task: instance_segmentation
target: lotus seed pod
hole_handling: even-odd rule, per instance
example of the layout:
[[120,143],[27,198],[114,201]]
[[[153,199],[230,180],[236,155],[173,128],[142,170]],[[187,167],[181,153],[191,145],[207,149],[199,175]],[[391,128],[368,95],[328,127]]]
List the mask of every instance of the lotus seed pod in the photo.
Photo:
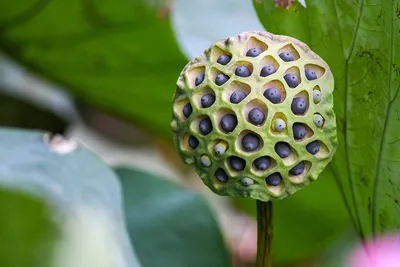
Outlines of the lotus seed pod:
[[309,80],[313,80],[317,79],[317,74],[314,70],[310,69],[306,69],[305,72],[306,78]]
[[287,84],[290,88],[294,88],[298,86],[299,85],[299,81],[297,75],[294,73],[289,73],[285,75],[284,74],[284,78]]
[[255,167],[259,170],[264,170],[268,169],[268,168],[270,165],[270,158],[267,156],[262,156],[264,157],[257,158],[254,162]]
[[199,128],[200,132],[204,135],[208,135],[212,130],[213,129],[211,121],[209,118],[205,118],[201,120],[199,124]]
[[313,100],[315,104],[316,102],[316,104],[320,102],[321,100],[321,92],[318,90],[313,90]]
[[262,77],[266,77],[270,75],[271,75],[276,72],[276,70],[274,66],[270,65],[266,66],[265,66],[261,69],[260,76]]
[[217,62],[218,63],[222,65],[225,65],[229,63],[231,59],[232,58],[228,55],[222,55],[218,57]]
[[317,114],[315,114],[313,119],[315,126],[320,127],[323,125],[323,117],[321,115]]
[[228,115],[224,115],[221,119],[221,128],[226,132],[232,132],[235,128],[237,125],[238,121],[236,116],[232,114],[226,114]]
[[333,96],[334,80],[328,65],[304,43],[290,37],[275,35],[265,32],[251,31],[218,41],[186,65],[178,79],[177,86],[173,101],[173,116],[171,125],[174,132],[174,140],[178,151],[184,162],[192,165],[204,183],[216,194],[234,196],[246,196],[264,201],[282,199],[305,187],[315,180],[332,158],[337,146],[336,127],[336,119],[333,110]]
[[183,109],[183,113],[186,118],[187,118],[191,115],[192,111],[192,107],[190,103],[187,103],[184,107]]
[[243,99],[247,96],[246,93],[245,93],[241,91],[235,91],[237,92],[233,92],[230,98],[230,102],[236,104],[240,103]]
[[286,126],[286,122],[284,120],[280,119],[276,119],[274,125],[274,130],[275,130],[279,132],[281,132],[285,130]]
[[261,55],[262,50],[259,48],[256,47],[249,49],[246,54],[246,56],[251,57],[257,57],[260,53]]
[[276,104],[281,102],[281,95],[278,89],[276,88],[269,88],[264,92],[263,96],[272,102],[272,103]]
[[251,134],[247,134],[243,137],[242,144],[242,148],[246,151],[252,151],[256,150],[259,146],[260,145],[260,141],[258,137],[254,134],[253,134],[249,133]]
[[215,101],[215,96],[211,94],[207,94],[203,95],[201,99],[201,103],[203,108],[207,108],[211,106]]
[[293,135],[295,140],[299,140],[304,138],[306,135],[307,134],[306,127],[300,123],[294,123],[293,126]]
[[205,74],[203,73],[196,77],[195,81],[195,85],[197,86],[201,84],[204,80],[205,76]]
[[250,69],[245,66],[240,66],[236,69],[235,73],[237,76],[244,77],[248,77],[252,74],[251,73]]
[[293,113],[297,115],[302,115],[306,112],[307,108],[307,104],[305,99],[302,97],[295,97],[293,100],[291,107]]
[[237,171],[240,171],[244,169],[246,164],[245,160],[244,160],[240,158],[235,156],[231,156],[229,159],[230,164],[231,168]]
[[254,184],[254,180],[251,179],[246,177],[244,177],[241,179],[241,183],[245,186],[249,186],[253,184]]
[[248,118],[249,122],[250,122],[255,125],[260,125],[264,122],[265,118],[265,114],[258,108],[253,108],[248,114]]
[[199,140],[195,137],[194,136],[190,136],[188,140],[188,144],[192,149],[196,149],[197,148],[199,144]]
[[293,53],[287,52],[283,52],[279,54],[279,56],[283,61],[288,62],[293,61],[295,60],[293,55],[291,54]]
[[229,80],[229,77],[226,75],[221,73],[217,75],[215,79],[215,84],[219,85],[219,86],[224,84],[225,83]]

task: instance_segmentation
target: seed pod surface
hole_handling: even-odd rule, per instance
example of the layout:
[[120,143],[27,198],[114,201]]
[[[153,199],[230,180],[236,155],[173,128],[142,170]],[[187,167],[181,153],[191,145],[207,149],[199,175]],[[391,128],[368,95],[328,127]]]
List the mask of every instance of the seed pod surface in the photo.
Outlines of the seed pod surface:
[[218,41],[196,58],[188,63],[179,76],[173,102],[173,112],[172,125],[176,147],[183,161],[192,165],[204,183],[217,194],[235,196],[246,196],[265,201],[281,199],[303,188],[315,180],[332,158],[337,146],[336,127],[336,119],[333,110],[333,95],[334,81],[329,66],[305,44],[291,37],[275,35],[266,32],[252,31]]

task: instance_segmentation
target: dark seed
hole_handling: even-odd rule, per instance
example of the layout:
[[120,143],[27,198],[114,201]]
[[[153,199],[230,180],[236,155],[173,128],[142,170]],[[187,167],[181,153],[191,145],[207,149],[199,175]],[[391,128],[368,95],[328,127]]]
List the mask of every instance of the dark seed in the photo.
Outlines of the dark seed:
[[244,77],[249,77],[251,74],[251,72],[249,68],[245,66],[238,66],[240,67],[236,68],[235,73],[237,76]]
[[283,61],[288,62],[293,61],[295,60],[293,54],[290,52],[283,52],[279,54],[279,56]]
[[302,161],[299,163],[290,170],[289,173],[293,175],[299,175],[304,172],[305,165],[304,161]]
[[204,80],[205,76],[205,74],[203,73],[196,77],[195,82],[195,86],[197,86],[201,84]]
[[240,171],[244,169],[246,164],[245,160],[244,160],[241,158],[235,156],[231,156],[229,159],[229,161],[231,168],[235,170]]
[[305,74],[307,79],[310,80],[314,80],[318,78],[316,72],[311,69],[305,69]]
[[270,88],[266,90],[263,95],[264,95],[265,99],[266,98],[270,101],[275,104],[280,103],[281,99],[280,91],[276,88]]
[[293,131],[294,139],[297,140],[301,139],[305,137],[307,133],[306,128],[303,124],[299,123],[294,123],[293,126]]
[[242,140],[242,147],[247,151],[252,151],[256,150],[259,146],[260,145],[260,141],[257,135],[250,133],[244,136]]
[[289,156],[290,154],[290,147],[287,143],[283,142],[278,142],[277,144],[276,142],[275,149],[276,153],[282,158],[285,158]]
[[260,76],[262,77],[266,77],[276,72],[276,70],[274,66],[270,65],[266,66],[265,66],[261,69]]
[[213,129],[211,121],[209,118],[205,118],[201,120],[199,124],[199,129],[202,134],[205,135],[209,134],[212,130]]
[[259,170],[264,170],[268,169],[268,168],[270,164],[270,158],[267,156],[262,156],[264,157],[257,158],[254,162],[255,167]]
[[249,122],[250,122],[255,125],[260,125],[264,122],[265,118],[265,114],[259,109],[257,108],[253,108],[248,114],[248,118]]
[[276,186],[280,184],[282,180],[282,178],[280,174],[278,173],[274,173],[270,175],[265,179],[267,184],[272,186]]
[[232,114],[225,114],[221,119],[220,125],[223,130],[228,133],[233,131],[237,125],[238,122],[237,119],[236,115]]
[[215,101],[215,95],[211,94],[205,94],[201,99],[201,103],[203,108],[207,108],[211,106]]
[[187,118],[191,115],[192,111],[192,107],[190,103],[187,103],[183,108],[183,113],[186,118]]
[[191,135],[188,139],[188,143],[189,145],[192,149],[196,149],[197,148],[199,144],[199,140],[195,137]]
[[225,65],[229,63],[231,59],[231,56],[227,55],[222,55],[218,57],[217,62],[218,63],[222,65]]
[[318,141],[316,141],[318,140],[314,141],[310,143],[306,146],[306,150],[313,155],[314,155],[319,152],[320,149],[320,145]]
[[229,76],[228,76],[224,74],[221,73],[217,75],[215,81],[215,83],[219,86],[223,85],[225,83],[229,80]]
[[306,112],[307,108],[307,104],[304,98],[302,97],[295,97],[291,105],[291,109],[294,114],[298,115],[302,115]]
[[299,82],[299,81],[296,74],[292,73],[287,73],[289,74],[284,75],[284,78],[286,82],[290,88],[294,88],[298,86]]
[[260,54],[262,53],[261,49],[257,48],[252,48],[247,51],[246,56],[252,57],[256,57]]
[[221,182],[226,182],[228,181],[228,177],[225,171],[221,168],[220,168],[216,170],[215,175],[217,179]]
[[241,91],[235,91],[237,92],[233,92],[230,98],[230,102],[236,104],[241,102],[247,95],[247,94]]

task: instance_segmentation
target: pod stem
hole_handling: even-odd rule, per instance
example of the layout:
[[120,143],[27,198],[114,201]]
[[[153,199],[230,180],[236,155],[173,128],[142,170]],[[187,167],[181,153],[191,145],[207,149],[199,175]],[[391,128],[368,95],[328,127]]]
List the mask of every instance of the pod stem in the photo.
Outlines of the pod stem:
[[273,229],[273,206],[271,201],[267,202],[257,200],[257,223],[258,227],[257,248],[257,254],[256,267],[272,267],[272,251]]

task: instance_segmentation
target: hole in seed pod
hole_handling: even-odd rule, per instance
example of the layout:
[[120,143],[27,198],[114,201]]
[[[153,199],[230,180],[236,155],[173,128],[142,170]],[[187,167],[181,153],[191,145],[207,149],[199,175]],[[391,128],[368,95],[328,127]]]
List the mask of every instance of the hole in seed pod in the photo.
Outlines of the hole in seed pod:
[[298,157],[298,155],[295,149],[285,142],[277,142],[274,147],[274,149],[276,153],[283,161],[285,165],[289,165],[294,163],[297,159]]
[[300,58],[298,51],[293,44],[289,44],[278,50],[278,55],[281,60],[285,62],[289,62],[297,60]]
[[204,154],[200,157],[200,162],[202,166],[207,167],[211,166],[212,162],[209,156]]
[[244,177],[240,179],[241,186],[242,185],[247,187],[248,186],[250,186],[254,184],[254,180],[250,178],[246,177]]
[[222,183],[226,183],[229,179],[228,175],[227,174],[222,168],[218,168],[215,173],[215,176],[218,181]]
[[230,133],[234,131],[238,123],[238,120],[236,115],[232,110],[225,108],[218,110],[214,115],[215,124],[217,125],[217,128],[220,132],[225,133]]
[[261,88],[261,92],[265,98],[269,100],[271,103],[276,104],[284,102],[286,98],[286,91],[284,86],[282,82],[278,80],[274,80],[266,84]]
[[210,88],[208,87],[207,87],[199,89],[193,96],[192,99],[194,105],[198,108],[206,108],[212,106],[213,103],[214,105],[215,99],[215,95],[214,91]]
[[246,43],[246,44],[243,49],[242,55],[250,57],[256,57],[268,49],[268,45],[253,36],[251,37],[250,37]]
[[226,89],[222,92],[223,96],[223,98],[226,102],[234,104],[237,104],[243,101],[251,91],[251,87],[247,84],[236,81],[230,83]]
[[216,156],[221,156],[229,149],[229,145],[225,140],[217,139],[213,141],[209,144],[208,150],[213,152]]
[[282,192],[283,191],[285,186],[284,182],[280,173],[276,172],[267,176],[265,179],[266,184],[269,191],[275,196],[279,196]]
[[296,122],[292,125],[293,136],[296,141],[301,141],[306,139],[312,137],[314,133],[310,127],[307,124]]
[[253,70],[253,66],[251,63],[244,61],[239,61],[233,66],[232,71],[236,76],[243,77],[248,77],[252,74]]
[[315,126],[321,129],[322,129],[325,123],[325,119],[324,118],[321,114],[317,113],[316,112],[313,116],[313,122]]
[[215,68],[212,68],[211,73],[211,78],[212,80],[216,85],[221,86],[228,82],[228,81],[230,78],[229,76]]
[[194,88],[200,85],[204,82],[205,78],[205,67],[203,66],[196,66],[198,67],[191,68],[191,69],[187,71],[185,76],[191,88]]
[[300,184],[305,182],[305,179],[311,167],[311,162],[307,161],[302,161],[298,163],[289,170],[289,180],[294,183],[296,184]]
[[315,140],[306,145],[306,149],[310,154],[314,155],[318,158],[324,158],[328,156],[329,156],[329,150],[327,146],[321,141],[319,140]]
[[181,139],[180,144],[180,148],[185,151],[194,151],[199,146],[199,142],[198,138],[194,136],[189,133],[185,133]]
[[192,113],[193,109],[188,99],[183,99],[179,100],[176,100],[173,106],[174,113],[178,118],[182,120],[186,120]]
[[261,77],[267,77],[273,74],[278,70],[279,66],[278,62],[271,56],[265,56],[260,62],[259,68]]
[[253,153],[262,149],[263,145],[263,141],[261,137],[257,134],[248,130],[243,130],[239,135],[236,141],[236,148],[239,152],[246,153]]
[[306,114],[309,107],[309,98],[308,93],[307,91],[303,91],[299,93],[293,98],[293,100],[291,104],[291,109],[294,115],[304,115]]
[[296,88],[301,82],[301,78],[299,69],[296,67],[292,67],[285,71],[284,77],[283,77],[287,85],[291,88]]
[[304,72],[307,79],[311,81],[311,80],[315,80],[319,78],[324,75],[325,71],[325,69],[317,65],[311,64],[306,64],[305,67]]
[[212,62],[216,62],[221,65],[226,65],[231,61],[232,55],[232,54],[222,49],[216,45],[214,45],[211,50],[210,61]]
[[313,102],[316,104],[320,102],[322,98],[322,95],[321,90],[319,86],[315,86],[313,89]]
[[252,168],[252,170],[254,173],[259,175],[269,170],[270,170],[276,166],[276,161],[272,158],[268,156],[261,156],[253,161]]
[[267,106],[261,101],[257,99],[254,99],[244,106],[243,111],[243,115],[247,122],[252,124],[256,126],[260,126],[264,125],[267,120],[268,110]]
[[245,168],[246,164],[246,161],[243,159],[239,157],[235,156],[230,156],[228,159],[228,164],[231,169],[235,171],[241,171]]
[[193,132],[196,132],[200,134],[205,136],[212,132],[213,128],[212,122],[208,116],[202,115],[193,120],[190,127]]
[[282,112],[278,112],[274,114],[271,125],[271,133],[275,134],[273,135],[283,136],[287,136],[288,134],[288,130],[287,117]]

